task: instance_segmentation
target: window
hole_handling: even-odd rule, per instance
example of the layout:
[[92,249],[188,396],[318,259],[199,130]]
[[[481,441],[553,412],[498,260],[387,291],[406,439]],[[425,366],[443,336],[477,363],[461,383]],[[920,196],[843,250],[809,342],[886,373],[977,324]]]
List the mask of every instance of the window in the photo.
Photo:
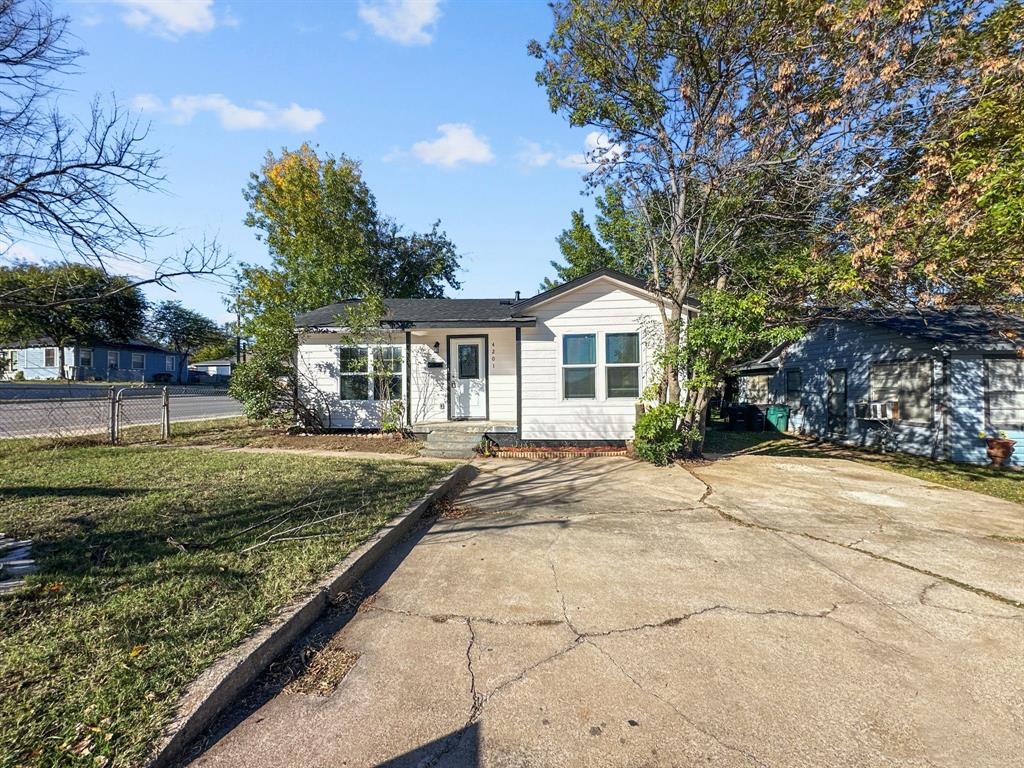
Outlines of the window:
[[145,367],[145,357],[144,353],[132,353],[131,358],[131,366],[132,370],[143,370]]
[[458,379],[476,379],[480,378],[479,351],[479,345],[475,344],[460,344],[457,346],[458,352]]
[[608,398],[635,398],[639,396],[640,383],[639,364],[639,333],[610,333],[605,336],[606,389]]
[[165,355],[165,372],[176,372],[176,361],[175,356],[171,355]]
[[1006,431],[1024,431],[1024,360],[1012,359],[998,359],[990,358],[985,361],[987,422],[990,429]]
[[871,402],[894,401],[899,402],[898,420],[914,423],[929,423],[932,418],[932,361],[926,360],[914,362],[909,361],[872,364],[870,374],[870,398]]
[[739,391],[740,402],[756,404],[765,404],[769,402],[770,382],[770,377],[766,375],[759,375],[757,376],[744,376],[739,379]]
[[596,395],[596,334],[571,334],[563,336],[563,368],[562,375],[563,395],[564,399],[594,399]]
[[344,400],[400,400],[403,396],[403,350],[401,346],[390,345],[371,348],[362,346],[351,346],[341,347],[339,351],[339,375],[340,397]]
[[785,372],[786,390],[786,403],[792,408],[800,407],[802,391],[802,374],[800,369],[792,369]]
[[80,348],[79,353],[79,363],[80,367],[93,368],[93,350],[89,348]]
[[57,350],[54,348],[44,348],[44,367],[53,367],[57,365],[56,359],[57,355]]
[[18,350],[6,350],[3,354],[6,359],[6,367],[7,371],[14,371],[18,369]]
[[117,370],[119,367],[119,353],[116,351],[108,351],[107,356],[107,366],[109,370]]

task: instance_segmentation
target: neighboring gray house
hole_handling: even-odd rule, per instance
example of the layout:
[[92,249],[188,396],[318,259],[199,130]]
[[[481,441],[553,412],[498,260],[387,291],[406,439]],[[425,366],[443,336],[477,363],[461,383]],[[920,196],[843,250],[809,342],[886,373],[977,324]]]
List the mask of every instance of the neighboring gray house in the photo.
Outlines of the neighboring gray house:
[[[101,342],[76,344],[64,347],[65,379],[87,381],[149,382],[162,380],[176,383],[187,374],[185,364],[179,365],[182,356],[144,340],[135,340],[125,343]],[[8,343],[0,352],[5,358],[3,379],[47,380],[60,378],[60,349],[49,339],[36,339],[17,346]]]
[[188,368],[191,380],[205,382],[209,381],[220,382],[228,381],[237,363],[233,358],[218,359],[190,362]]
[[[823,321],[799,341],[777,347],[760,358],[738,366],[739,401],[757,404],[785,403],[791,407],[790,430],[845,444],[888,448],[922,456],[968,463],[987,463],[985,444],[978,433],[1005,432],[1010,439],[1024,440],[1024,320],[969,307],[948,310],[897,314],[861,313],[846,319]],[[1024,465],[1024,441],[1011,462]]]

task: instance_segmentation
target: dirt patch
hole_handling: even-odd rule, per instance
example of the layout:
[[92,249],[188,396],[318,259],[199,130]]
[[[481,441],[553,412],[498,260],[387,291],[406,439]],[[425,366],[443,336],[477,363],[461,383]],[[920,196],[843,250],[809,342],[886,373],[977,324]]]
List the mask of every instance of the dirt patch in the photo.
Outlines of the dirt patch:
[[297,659],[301,665],[292,679],[282,690],[287,694],[304,694],[325,697],[333,692],[359,659],[359,654],[346,649],[334,640],[321,647],[306,646]]

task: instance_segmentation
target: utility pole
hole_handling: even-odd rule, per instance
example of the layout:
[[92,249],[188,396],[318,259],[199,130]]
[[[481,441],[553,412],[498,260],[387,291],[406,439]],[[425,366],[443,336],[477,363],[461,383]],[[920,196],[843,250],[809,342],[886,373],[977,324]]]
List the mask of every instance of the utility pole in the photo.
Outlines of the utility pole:
[[240,364],[242,362],[241,355],[240,312],[240,292],[236,287],[235,294],[235,308],[236,318],[235,331],[236,363]]

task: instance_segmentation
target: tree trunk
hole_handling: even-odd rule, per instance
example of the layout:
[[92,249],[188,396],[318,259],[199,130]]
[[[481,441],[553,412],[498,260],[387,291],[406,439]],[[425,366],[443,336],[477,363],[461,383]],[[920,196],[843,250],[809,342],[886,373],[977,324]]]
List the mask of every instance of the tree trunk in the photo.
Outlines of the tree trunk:
[[59,367],[58,380],[66,380],[67,378],[65,366],[65,347],[62,341],[58,343],[58,353]]

